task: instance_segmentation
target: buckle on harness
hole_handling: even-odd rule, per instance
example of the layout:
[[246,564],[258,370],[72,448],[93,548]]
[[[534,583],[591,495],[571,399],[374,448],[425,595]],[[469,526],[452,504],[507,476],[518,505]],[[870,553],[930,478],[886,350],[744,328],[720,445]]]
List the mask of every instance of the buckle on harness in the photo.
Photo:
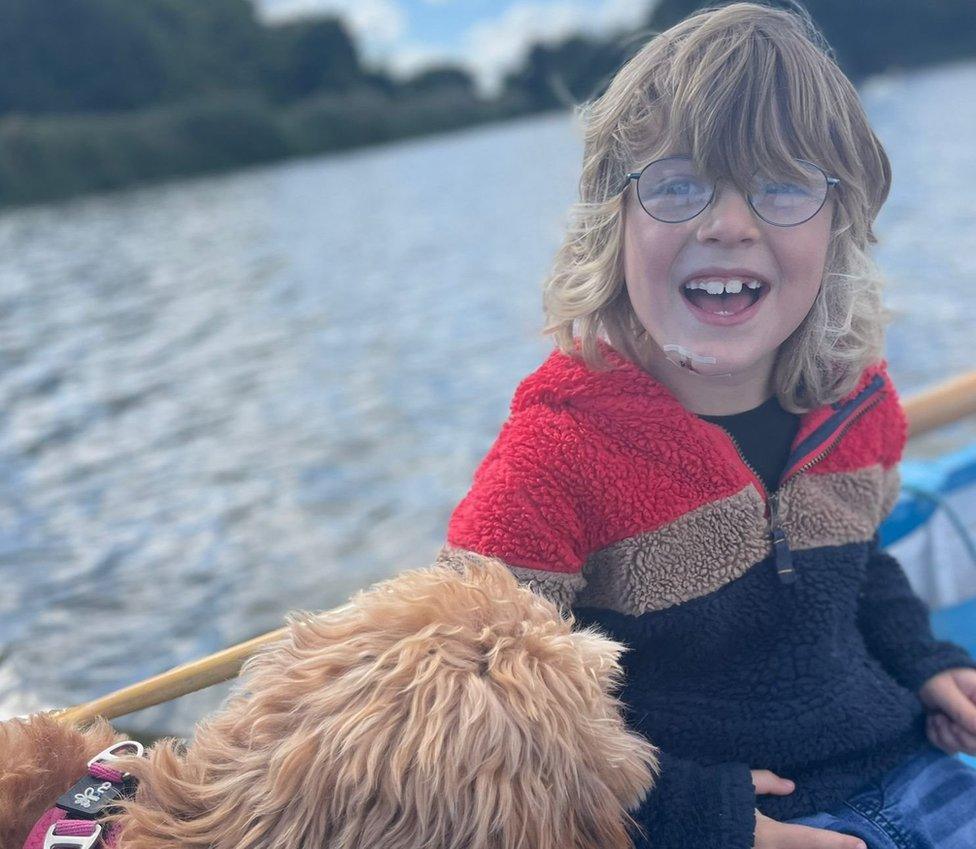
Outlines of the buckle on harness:
[[101,836],[102,828],[98,823],[91,823],[94,827],[92,834],[86,836],[80,835],[61,835],[55,834],[55,830],[60,821],[52,824],[46,832],[43,844],[43,849],[93,849]]
[[[131,740],[121,741],[105,749],[86,763],[89,768],[96,763],[104,763],[116,760],[126,756],[133,755],[140,757],[144,755],[144,748],[142,744],[137,741]],[[134,752],[119,752],[124,749],[134,749]],[[123,778],[129,777],[130,773],[123,773]]]
[[85,775],[57,799],[55,804],[72,816],[87,819],[94,819],[103,813],[111,809],[116,801],[131,794],[133,789],[133,781],[129,781],[130,773],[113,770],[108,776],[104,772],[92,774],[91,769],[94,764],[103,764],[110,769],[110,762],[118,760],[131,749],[140,757],[143,753],[143,746],[135,741],[122,741],[101,752],[88,762],[89,773]]

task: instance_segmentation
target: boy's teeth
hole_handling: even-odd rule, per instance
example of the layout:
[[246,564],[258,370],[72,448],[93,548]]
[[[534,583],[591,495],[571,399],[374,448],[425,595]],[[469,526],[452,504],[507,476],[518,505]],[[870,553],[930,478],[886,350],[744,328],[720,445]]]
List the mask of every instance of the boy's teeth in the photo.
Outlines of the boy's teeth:
[[684,285],[688,289],[701,289],[712,295],[717,295],[726,292],[733,294],[741,292],[743,285],[752,290],[760,288],[761,283],[753,279],[729,278],[731,279],[696,279]]

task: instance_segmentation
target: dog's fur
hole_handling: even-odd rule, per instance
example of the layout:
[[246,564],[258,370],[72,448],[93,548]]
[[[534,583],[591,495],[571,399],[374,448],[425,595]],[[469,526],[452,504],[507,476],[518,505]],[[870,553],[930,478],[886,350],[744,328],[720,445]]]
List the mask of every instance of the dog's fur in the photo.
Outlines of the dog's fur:
[[[349,604],[325,614],[290,613],[288,637],[247,660],[240,685],[219,711],[198,724],[193,741],[185,750],[175,738],[157,742],[143,759],[128,758],[115,765],[139,777],[138,794],[118,813],[119,849],[547,849],[629,849],[632,818],[626,813],[642,800],[659,771],[656,748],[626,728],[616,693],[622,673],[617,659],[624,648],[593,629],[576,630],[553,603],[519,584],[501,562],[481,559],[456,566],[440,565],[401,573],[355,595]],[[102,720],[82,732],[64,727],[46,714],[0,724],[0,849],[20,849],[35,819],[83,773],[86,760],[120,737]]]

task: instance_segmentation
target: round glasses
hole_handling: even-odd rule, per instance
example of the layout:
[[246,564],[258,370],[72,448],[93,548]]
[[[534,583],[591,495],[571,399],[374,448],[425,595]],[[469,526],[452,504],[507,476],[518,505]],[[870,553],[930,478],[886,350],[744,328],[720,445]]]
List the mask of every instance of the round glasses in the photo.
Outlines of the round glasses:
[[[695,217],[705,209],[714,197],[715,184],[704,177],[695,169],[690,156],[671,156],[651,162],[640,171],[628,174],[622,192],[632,180],[636,180],[638,199],[646,214],[665,223],[680,223]],[[840,183],[839,178],[828,176],[819,166],[802,159],[795,159],[799,174],[781,180],[756,172],[753,176],[754,190],[748,194],[748,203],[759,218],[776,226],[795,226],[812,218],[824,205],[829,188]]]

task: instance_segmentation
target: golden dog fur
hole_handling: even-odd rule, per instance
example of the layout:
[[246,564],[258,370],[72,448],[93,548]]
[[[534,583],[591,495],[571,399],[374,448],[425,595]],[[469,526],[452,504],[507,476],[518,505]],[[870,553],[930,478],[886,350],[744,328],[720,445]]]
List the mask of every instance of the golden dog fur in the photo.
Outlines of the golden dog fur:
[[[200,722],[188,748],[173,739],[158,741],[143,759],[128,758],[115,765],[139,777],[138,793],[117,815],[120,849],[517,849],[630,849],[631,810],[643,799],[659,772],[656,748],[626,728],[616,694],[622,674],[618,659],[623,647],[592,629],[576,630],[555,604],[521,585],[500,561],[485,560],[405,571],[355,595],[347,606],[322,614],[290,613],[288,637],[247,660],[238,686],[219,711]],[[85,771],[85,761],[119,738],[103,720],[82,731],[66,728],[46,714],[0,724],[0,849],[20,849],[35,819]]]

